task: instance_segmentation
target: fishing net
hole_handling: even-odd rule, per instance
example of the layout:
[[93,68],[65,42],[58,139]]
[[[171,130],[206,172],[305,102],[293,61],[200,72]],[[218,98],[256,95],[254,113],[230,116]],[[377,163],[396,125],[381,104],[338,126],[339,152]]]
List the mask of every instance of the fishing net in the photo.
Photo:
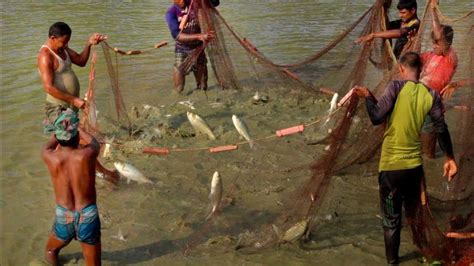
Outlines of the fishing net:
[[[369,161],[378,153],[384,132],[384,126],[373,127],[362,103],[353,95],[341,106],[335,106],[339,96],[345,95],[354,85],[365,84],[377,96],[381,95],[389,81],[397,78],[396,60],[389,40],[376,39],[366,46],[353,43],[360,36],[386,29],[390,1],[378,0],[352,23],[347,25],[325,46],[300,61],[288,64],[278,63],[264,55],[251,41],[239,35],[207,0],[193,0],[190,11],[197,14],[202,32],[215,31],[216,37],[213,41],[204,43],[178,67],[185,72],[190,70],[201,52],[205,51],[209,60],[211,86],[207,92],[193,92],[193,102],[169,103],[176,98],[149,93],[161,88],[154,65],[163,59],[164,42],[145,50],[121,50],[106,43],[102,45],[104,55],[97,64],[98,73],[90,78],[85,124],[104,143],[112,144],[117,151],[108,161],[123,160],[130,154],[152,161],[149,154],[166,156],[171,160],[177,160],[182,153],[186,161],[202,161],[217,169],[222,159],[231,157],[235,165],[235,173],[226,185],[220,215],[229,217],[219,231],[224,235],[233,235],[232,241],[238,250],[245,253],[256,252],[281,244],[283,240],[291,241],[317,234],[317,224],[314,219],[329,189],[332,177],[347,167]],[[445,237],[445,231],[462,233],[472,231],[472,208],[457,208],[458,203],[472,200],[472,186],[474,141],[470,133],[474,130],[473,111],[470,106],[474,103],[474,90],[472,81],[470,87],[459,90],[457,101],[447,115],[459,122],[452,134],[459,164],[459,174],[447,190],[438,173],[427,171],[427,189],[423,195],[429,195],[432,181],[435,198],[426,197],[412,224],[414,242],[424,256],[432,260],[461,261],[472,258],[472,238],[463,240]],[[429,50],[431,22],[430,8],[428,3],[422,13],[420,32],[408,42],[404,51],[422,51]],[[241,141],[229,121],[232,114],[237,114],[247,122],[249,128],[262,128],[254,139],[259,148],[253,151],[248,149],[248,141]],[[444,23],[451,22],[454,30],[468,39],[454,42],[465,46],[473,44],[472,16],[467,15],[457,20],[449,20],[437,9],[436,13]],[[195,132],[186,119],[186,111],[195,112],[204,117],[218,136],[217,140],[207,140]],[[187,253],[212,234],[209,221],[189,235],[181,244]],[[432,202],[442,201],[449,205],[451,216],[438,218],[452,221],[449,228],[440,229],[430,210]],[[473,75],[472,46],[465,58],[470,58],[470,65],[459,69],[459,78],[472,80]],[[273,196],[278,205],[249,206],[263,194]],[[256,167],[267,167],[268,175],[248,178]],[[276,142],[292,145],[293,154],[289,154]],[[142,170],[153,171],[152,165],[143,163]],[[296,185],[288,190],[286,181],[291,179]],[[186,172],[186,167],[174,170],[174,173]],[[294,157],[287,163],[281,159],[285,156]],[[189,75],[188,82],[193,83]]]

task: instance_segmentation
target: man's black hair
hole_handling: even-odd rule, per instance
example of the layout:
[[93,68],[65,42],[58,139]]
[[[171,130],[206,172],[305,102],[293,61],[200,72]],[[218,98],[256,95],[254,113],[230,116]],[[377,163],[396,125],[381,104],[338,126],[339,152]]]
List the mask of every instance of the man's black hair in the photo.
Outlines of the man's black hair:
[[409,10],[413,9],[417,9],[417,4],[416,0],[400,0],[397,6],[397,9],[400,10],[406,9]]
[[49,31],[49,35],[47,36],[51,37],[53,36],[56,37],[67,36],[71,36],[72,31],[71,29],[66,23],[62,22],[57,22],[50,26]]
[[[213,7],[216,7],[220,5],[220,0],[211,0],[209,1]],[[185,5],[188,6],[191,4],[191,0],[185,0]]]
[[413,70],[416,70],[418,74],[419,73],[421,72],[421,67],[422,65],[421,58],[418,53],[412,52],[407,52],[400,57],[399,62],[402,66],[407,67]]
[[79,146],[80,137],[79,139],[79,133],[77,134],[69,140],[65,141],[66,140],[61,140],[57,139],[58,143],[63,147],[67,147],[76,148]]

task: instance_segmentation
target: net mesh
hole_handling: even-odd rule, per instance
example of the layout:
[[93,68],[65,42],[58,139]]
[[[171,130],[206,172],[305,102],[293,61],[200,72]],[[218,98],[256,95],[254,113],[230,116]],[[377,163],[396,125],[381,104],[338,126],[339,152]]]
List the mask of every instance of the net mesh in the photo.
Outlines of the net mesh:
[[[236,175],[225,193],[223,207],[229,217],[254,216],[251,222],[229,225],[221,231],[227,234],[240,235],[236,248],[243,252],[256,252],[281,244],[283,238],[276,231],[287,232],[286,237],[292,240],[315,231],[318,224],[313,221],[329,188],[332,176],[349,166],[366,162],[376,155],[382,142],[384,126],[373,127],[358,97],[352,96],[345,106],[326,111],[333,94],[344,95],[356,84],[365,84],[377,96],[382,94],[388,82],[398,77],[390,41],[377,39],[367,45],[355,45],[354,40],[361,36],[386,29],[388,2],[379,0],[322,49],[297,62],[288,64],[275,63],[258,50],[251,41],[240,36],[207,0],[193,0],[192,12],[197,12],[202,31],[216,31],[216,39],[198,48],[179,68],[187,72],[203,50],[207,53],[216,83],[203,98],[196,100],[195,105],[204,104],[223,109],[208,109],[200,114],[218,123],[235,112],[242,114],[251,126],[275,129],[293,126],[279,121],[299,121],[298,129],[291,131],[302,133],[292,137],[296,150],[311,152],[314,160],[310,165],[288,165],[288,173],[298,168],[312,170],[309,178],[299,178],[296,190],[283,192],[278,207],[272,207],[266,215],[254,215],[245,204],[251,198],[244,193],[251,188],[260,189],[277,181],[267,178],[259,183]],[[159,51],[125,51],[103,44],[105,72],[90,78],[85,125],[103,141],[107,136],[115,136],[114,144],[125,153],[133,153],[139,156],[146,149],[160,155],[184,152],[205,152],[214,146],[224,147],[232,139],[232,149],[247,145],[246,141],[236,143],[234,134],[223,128],[213,128],[223,136],[208,145],[196,147],[194,131],[186,125],[183,106],[171,105],[163,108],[148,105],[150,98],[149,91],[157,88],[153,64],[159,61]],[[442,231],[462,233],[472,231],[472,210],[457,209],[457,202],[471,199],[473,187],[472,183],[474,150],[472,134],[474,127],[472,104],[474,100],[473,76],[474,33],[470,14],[456,20],[446,18],[438,8],[436,13],[444,23],[450,23],[466,36],[465,45],[470,44],[470,67],[457,70],[464,79],[471,80],[469,89],[462,89],[460,102],[450,112],[459,123],[453,135],[458,153],[459,174],[449,189],[436,199],[449,203],[452,217],[441,217],[452,222],[441,231],[430,210],[431,198],[427,198],[411,224],[414,242],[426,258],[448,262],[455,260],[460,262],[472,259],[472,239],[448,239]],[[405,51],[422,51],[430,41],[431,13],[426,4],[419,33],[405,46]],[[187,253],[206,237],[210,224],[206,223],[182,244]],[[242,107],[235,107],[235,103],[251,98],[256,93],[272,95],[272,102],[259,111],[245,110],[266,101],[262,98],[256,98]],[[263,131],[268,135],[255,137],[256,142],[262,142],[266,149],[277,136],[271,131]],[[238,158],[242,161],[255,160],[268,161],[279,159],[246,153]],[[280,115],[279,120],[273,117],[280,105],[293,108],[290,114]],[[113,97],[93,95],[94,88],[106,91],[112,89]],[[95,101],[102,114],[99,129]],[[203,158],[203,153],[191,155],[190,159]],[[182,113],[166,120],[167,113]],[[215,155],[212,160],[217,164],[221,155]],[[278,147],[272,147],[271,153],[279,153]],[[240,203],[235,205],[234,199],[239,197]],[[149,82],[137,84],[137,79]],[[243,167],[255,167],[255,163],[249,164]],[[190,102],[186,108],[195,109]],[[431,181],[429,171],[426,178]],[[135,102],[127,102],[132,97]],[[308,101],[312,107],[307,109]]]

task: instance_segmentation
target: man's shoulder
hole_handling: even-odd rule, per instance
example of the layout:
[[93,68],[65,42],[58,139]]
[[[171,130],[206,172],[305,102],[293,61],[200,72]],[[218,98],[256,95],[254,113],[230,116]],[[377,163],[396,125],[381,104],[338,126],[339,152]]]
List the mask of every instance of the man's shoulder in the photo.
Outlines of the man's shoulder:
[[450,47],[449,50],[448,55],[449,59],[453,61],[453,63],[456,63],[457,65],[458,58],[457,54],[454,48],[452,47]]
[[420,57],[421,57],[422,62],[425,63],[432,57],[435,55],[433,51],[426,51],[422,53],[421,53]]
[[58,162],[67,161],[75,161],[79,160],[79,161],[90,158],[94,158],[98,155],[94,155],[98,152],[93,147],[89,146],[85,146],[83,147],[79,147],[76,149],[65,151],[53,151],[49,152],[49,158]]
[[169,14],[176,15],[176,16],[181,13],[181,8],[175,4],[173,4],[168,8],[166,13]]
[[54,57],[52,53],[51,53],[47,47],[43,46],[38,50],[37,58],[38,56],[38,59],[43,59],[41,58],[48,59],[53,59]]
[[400,19],[396,20],[390,21],[387,27],[388,30],[399,29],[400,29],[400,28],[402,24],[402,20]]
[[408,22],[403,24],[403,28],[414,29],[420,28],[419,27],[421,22],[418,17],[415,17],[413,18],[409,21]]
[[389,82],[388,85],[389,88],[397,90],[397,89],[400,90],[407,82],[407,80],[393,80]]

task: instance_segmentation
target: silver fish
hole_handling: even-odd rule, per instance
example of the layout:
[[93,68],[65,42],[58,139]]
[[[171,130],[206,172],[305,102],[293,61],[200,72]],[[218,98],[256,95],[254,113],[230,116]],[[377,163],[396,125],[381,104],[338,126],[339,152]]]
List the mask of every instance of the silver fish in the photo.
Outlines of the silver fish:
[[181,101],[177,103],[188,107],[191,109],[195,110],[194,104],[191,100],[187,100],[185,101]]
[[221,202],[223,191],[222,181],[218,171],[215,171],[212,178],[211,185],[211,190],[209,196],[210,204],[208,213],[206,217],[206,220],[210,219],[211,217],[216,211],[219,207]]
[[253,97],[254,102],[255,101],[259,101],[261,98],[258,91],[257,90],[254,96]]
[[[335,93],[332,98],[330,103],[330,107],[328,111],[329,115],[331,115],[336,109],[337,105],[338,93]],[[328,116],[327,120],[324,122],[326,123],[330,121],[331,116]]]
[[248,132],[248,128],[245,123],[241,120],[235,115],[233,115],[232,118],[233,123],[235,127],[239,134],[243,137],[249,142],[250,148],[252,148],[254,147],[254,143],[252,139],[250,137]]
[[127,163],[118,162],[114,162],[114,165],[121,175],[127,179],[127,183],[130,183],[131,180],[135,181],[140,184],[144,183],[148,183],[153,184],[153,182],[142,174],[140,171],[133,166]]
[[276,225],[272,224],[272,228],[274,232],[279,238],[280,242],[284,243],[287,242],[291,242],[295,241],[299,239],[304,235],[307,230],[308,224],[308,219],[304,219],[294,225],[285,232],[281,233]]
[[337,106],[338,93],[335,93],[332,98],[331,102],[330,103],[330,108],[328,112],[331,113],[335,111]]
[[111,236],[111,238],[118,239],[116,240],[125,241],[123,242],[127,241],[126,238],[126,237],[122,232],[120,228],[119,229],[118,234],[116,235]]
[[115,136],[113,136],[113,137],[109,139],[107,137],[105,140],[105,145],[102,156],[104,158],[109,157],[111,152],[111,143],[113,143]]
[[207,135],[209,138],[213,140],[216,139],[216,138],[212,131],[204,120],[198,115],[191,112],[187,112],[187,117],[189,121],[195,130],[195,131],[200,132]]
[[265,103],[268,101],[268,97],[263,95],[260,95],[258,91],[257,90],[255,94],[252,98],[253,103],[256,104],[260,102]]

